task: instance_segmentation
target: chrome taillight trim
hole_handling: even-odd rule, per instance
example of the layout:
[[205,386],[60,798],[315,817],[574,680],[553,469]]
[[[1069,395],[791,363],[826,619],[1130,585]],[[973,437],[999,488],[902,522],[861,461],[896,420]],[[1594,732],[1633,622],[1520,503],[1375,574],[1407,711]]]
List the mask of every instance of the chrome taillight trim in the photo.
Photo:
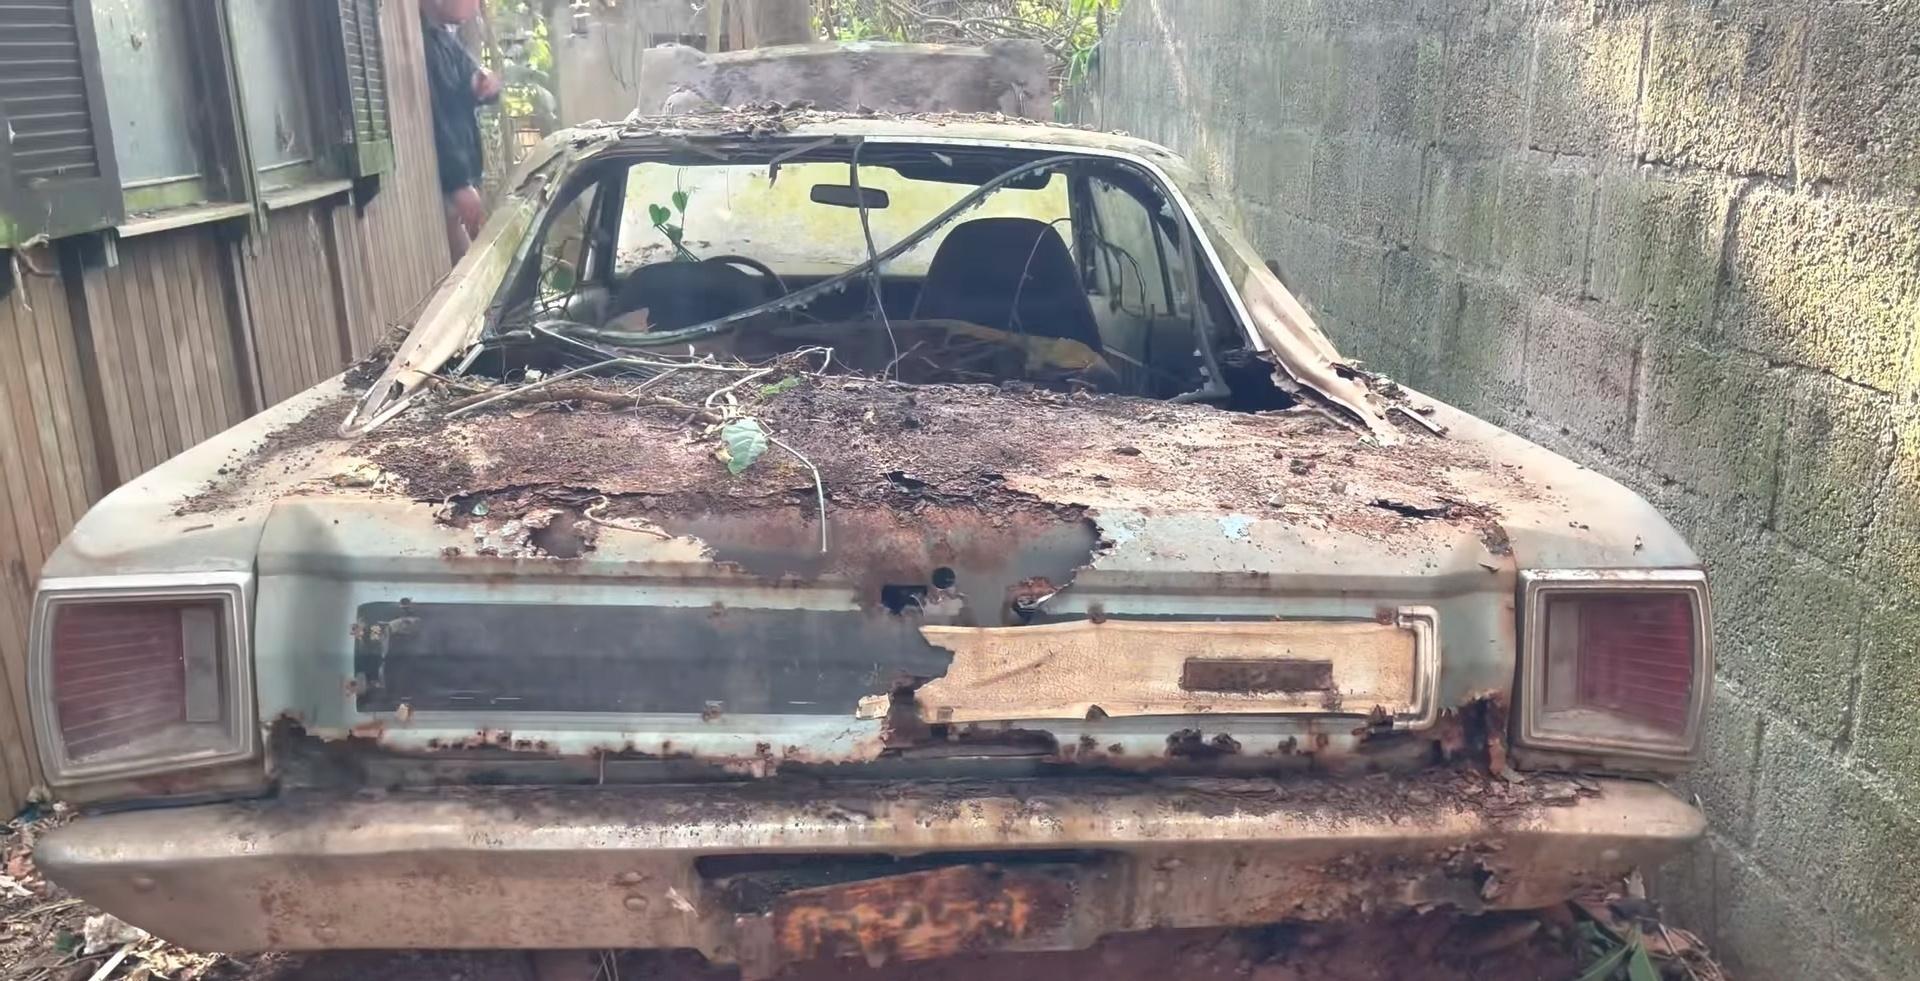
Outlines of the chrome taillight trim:
[[[211,572],[43,579],[36,594],[30,624],[28,683],[34,731],[46,780],[55,785],[108,778],[134,777],[248,760],[258,755],[258,728],[255,721],[250,622],[252,606],[253,576],[245,572]],[[150,755],[93,763],[78,763],[68,758],[54,710],[51,618],[60,606],[79,602],[219,600],[223,608],[225,667],[231,680],[223,706],[230,745],[168,755]]]
[[1430,728],[1437,722],[1440,714],[1439,687],[1441,660],[1437,610],[1430,606],[1410,606],[1398,608],[1394,621],[1400,626],[1413,632],[1415,640],[1416,669],[1410,710],[1395,719],[1395,728],[1418,730]]
[[[1667,761],[1691,761],[1697,753],[1704,717],[1711,694],[1714,659],[1710,600],[1706,574],[1700,569],[1581,569],[1573,570],[1525,570],[1521,571],[1520,632],[1523,642],[1520,658],[1517,744],[1537,748],[1638,756]],[[1538,710],[1545,697],[1544,661],[1546,646],[1544,606],[1547,595],[1567,592],[1629,593],[1634,592],[1684,593],[1692,599],[1695,652],[1693,688],[1690,697],[1686,734],[1678,740],[1656,742],[1626,738],[1577,737],[1542,730]]]

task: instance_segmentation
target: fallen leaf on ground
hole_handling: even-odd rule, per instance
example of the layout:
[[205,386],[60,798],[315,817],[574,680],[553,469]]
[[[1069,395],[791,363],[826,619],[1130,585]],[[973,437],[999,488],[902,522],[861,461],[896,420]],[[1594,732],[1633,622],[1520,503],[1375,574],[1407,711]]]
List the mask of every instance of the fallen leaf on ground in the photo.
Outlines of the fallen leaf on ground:
[[110,914],[86,917],[83,928],[83,953],[92,954],[116,945],[134,943],[147,939],[149,935],[145,931],[131,925]]

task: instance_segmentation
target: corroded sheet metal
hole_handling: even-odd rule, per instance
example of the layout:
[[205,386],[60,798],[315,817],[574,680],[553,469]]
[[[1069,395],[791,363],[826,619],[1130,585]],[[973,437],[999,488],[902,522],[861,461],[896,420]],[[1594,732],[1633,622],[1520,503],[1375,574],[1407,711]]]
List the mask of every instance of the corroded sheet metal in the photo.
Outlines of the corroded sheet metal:
[[1333,665],[1330,660],[1305,658],[1233,658],[1206,657],[1188,659],[1183,668],[1179,687],[1192,692],[1223,692],[1257,694],[1274,692],[1295,693],[1311,692],[1332,693],[1338,691],[1333,676]]
[[[1416,720],[1425,719],[1437,656],[1429,619],[1402,615],[1384,622],[1349,620],[1227,621],[1223,622],[1087,621],[1010,628],[922,627],[925,638],[955,654],[948,673],[919,687],[914,696],[923,719],[935,723],[1221,713],[1346,714]],[[1299,680],[1323,674],[1327,683],[1302,686],[1277,683],[1283,674]]]
[[[773,862],[881,854],[964,867],[993,863],[1031,875],[1045,867],[1022,859],[1040,849],[1097,855],[1065,913],[1053,883],[990,884],[950,871],[917,893],[896,884],[834,890],[787,904],[787,954],[939,950],[975,938],[980,947],[1068,948],[1123,930],[1329,919],[1413,907],[1534,908],[1672,855],[1704,833],[1702,815],[1659,785],[1604,779],[1558,804],[1532,788],[1479,778],[1471,795],[1450,775],[1403,781],[1137,780],[894,782],[825,789],[817,782],[517,791],[501,788],[425,793],[291,795],[275,800],[90,816],[40,839],[35,857],[54,881],[154,934],[197,949],[693,947],[720,961],[741,961],[764,910],[739,908],[702,866],[707,857],[753,856]],[[912,923],[911,904],[944,896],[956,905],[941,929]],[[893,877],[866,875],[838,881],[872,884]]]
[[743,943],[742,970],[749,977],[767,977],[784,964],[821,958],[861,958],[871,962],[934,959],[973,950],[1005,948],[1066,925],[1074,893],[1069,870],[1016,868],[1012,869],[967,865],[794,891],[780,897],[762,923],[743,922],[743,933],[765,930],[765,944]]

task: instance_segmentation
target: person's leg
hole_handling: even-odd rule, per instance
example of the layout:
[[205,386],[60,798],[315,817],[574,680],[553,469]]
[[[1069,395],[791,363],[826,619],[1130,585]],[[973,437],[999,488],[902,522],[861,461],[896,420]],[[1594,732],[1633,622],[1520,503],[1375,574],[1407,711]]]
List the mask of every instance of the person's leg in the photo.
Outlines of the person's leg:
[[[478,233],[484,221],[484,209],[477,189],[470,185],[448,192],[446,199],[448,207],[450,249],[456,261],[464,253]],[[456,247],[455,230],[457,224],[460,238]]]
[[453,194],[448,194],[445,200],[446,232],[451,262],[458,263],[471,244],[471,235],[460,211],[453,199]]

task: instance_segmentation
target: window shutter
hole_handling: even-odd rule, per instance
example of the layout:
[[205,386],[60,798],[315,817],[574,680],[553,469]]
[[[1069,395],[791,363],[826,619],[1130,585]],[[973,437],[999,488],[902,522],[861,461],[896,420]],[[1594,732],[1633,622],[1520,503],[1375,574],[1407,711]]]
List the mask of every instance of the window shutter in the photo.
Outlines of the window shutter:
[[94,37],[90,4],[85,0],[0,0],[0,248],[17,245],[44,234],[51,238],[113,226],[123,220],[123,209]]
[[354,176],[364,176],[392,170],[393,149],[379,0],[338,0],[341,50],[346,87],[346,114],[350,140],[349,164]]

